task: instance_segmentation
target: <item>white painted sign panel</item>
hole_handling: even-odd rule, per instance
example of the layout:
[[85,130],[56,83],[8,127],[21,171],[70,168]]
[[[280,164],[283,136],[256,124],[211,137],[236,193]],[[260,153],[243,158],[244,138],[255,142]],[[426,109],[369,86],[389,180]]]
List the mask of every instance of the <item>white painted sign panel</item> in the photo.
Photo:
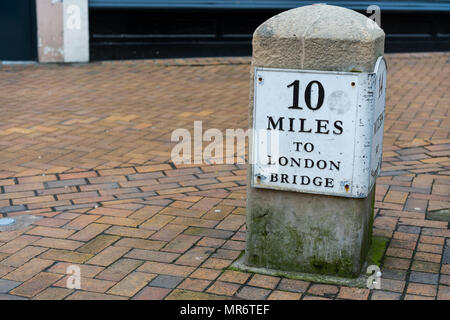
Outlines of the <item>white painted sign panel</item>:
[[255,68],[253,130],[251,161],[253,165],[252,187],[323,194],[348,197],[366,197],[370,191],[380,170],[381,162],[386,80],[386,65],[384,59],[379,57],[374,73],[333,72],[260,68]]

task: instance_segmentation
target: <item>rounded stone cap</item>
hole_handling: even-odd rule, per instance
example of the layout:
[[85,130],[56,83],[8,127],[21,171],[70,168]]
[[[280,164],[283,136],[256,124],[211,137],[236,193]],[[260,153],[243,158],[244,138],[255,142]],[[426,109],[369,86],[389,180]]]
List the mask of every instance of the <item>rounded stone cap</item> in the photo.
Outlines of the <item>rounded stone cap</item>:
[[359,13],[342,7],[319,4],[296,8],[283,12],[267,20],[256,29],[253,36],[253,61],[256,66],[339,71],[373,71],[376,60],[384,51],[384,32],[374,21]]

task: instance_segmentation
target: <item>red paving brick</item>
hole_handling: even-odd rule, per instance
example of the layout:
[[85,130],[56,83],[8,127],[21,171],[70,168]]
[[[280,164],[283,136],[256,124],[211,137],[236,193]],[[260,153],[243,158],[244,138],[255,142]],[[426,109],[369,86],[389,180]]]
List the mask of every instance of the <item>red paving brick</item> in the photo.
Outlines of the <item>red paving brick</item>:
[[[245,202],[246,164],[205,165],[172,165],[170,161],[172,131],[178,128],[193,130],[193,121],[202,120],[204,129],[247,128],[249,58],[109,62],[83,65],[46,65],[2,66],[0,70],[0,96],[4,97],[2,124],[0,128],[0,205],[11,216],[33,214],[47,217],[20,231],[0,232],[0,278],[20,283],[7,294],[34,299],[159,299],[179,297],[232,297],[248,299],[449,299],[450,249],[448,223],[426,219],[429,211],[449,208],[450,163],[448,53],[387,55],[389,69],[382,173],[377,182],[374,234],[389,238],[389,247],[382,259],[382,290],[373,290],[332,285],[226,270],[245,247]],[[67,267],[72,264],[81,266],[82,291],[64,289]],[[160,288],[148,284],[159,275],[173,278],[178,288]],[[411,283],[408,276],[412,271],[421,276]]]

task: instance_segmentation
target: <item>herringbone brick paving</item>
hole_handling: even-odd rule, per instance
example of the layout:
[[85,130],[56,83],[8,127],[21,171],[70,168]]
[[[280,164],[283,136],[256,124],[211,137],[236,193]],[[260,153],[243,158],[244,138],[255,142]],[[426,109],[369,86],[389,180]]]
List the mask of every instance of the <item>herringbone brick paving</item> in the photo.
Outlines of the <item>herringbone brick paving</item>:
[[[93,63],[85,65],[36,65],[0,67],[0,106],[2,113],[0,128],[0,211],[4,216],[37,215],[44,218],[21,230],[0,232],[0,299],[202,299],[225,298],[252,299],[450,299],[450,234],[447,210],[442,220],[429,220],[430,213],[449,208],[450,160],[449,113],[449,53],[388,55],[388,80],[383,165],[381,176],[377,180],[374,234],[388,238],[389,244],[382,260],[382,290],[374,290],[335,286],[234,271],[226,268],[240,255],[245,243],[245,203],[246,165],[240,164],[174,166],[170,161],[171,132],[179,127],[193,131],[193,121],[203,120],[203,129],[247,128],[249,58],[161,60]],[[73,264],[81,267],[81,290],[66,288],[67,267]]]

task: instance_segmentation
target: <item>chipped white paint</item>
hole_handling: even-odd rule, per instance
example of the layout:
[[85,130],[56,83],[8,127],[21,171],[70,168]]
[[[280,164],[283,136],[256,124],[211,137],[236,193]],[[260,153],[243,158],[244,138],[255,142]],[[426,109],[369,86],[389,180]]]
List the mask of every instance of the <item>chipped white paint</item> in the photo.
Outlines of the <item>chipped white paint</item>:
[[56,48],[45,46],[43,49],[44,56],[45,55],[51,57],[58,57],[64,55],[64,50],[61,48]]
[[[252,187],[360,198],[368,197],[381,166],[386,79],[386,65],[383,57],[379,57],[374,72],[368,73],[315,71],[266,68],[255,68],[255,84],[253,126],[255,132],[252,144],[253,174]],[[273,149],[273,141],[269,142],[265,134],[274,134],[278,139]]]

